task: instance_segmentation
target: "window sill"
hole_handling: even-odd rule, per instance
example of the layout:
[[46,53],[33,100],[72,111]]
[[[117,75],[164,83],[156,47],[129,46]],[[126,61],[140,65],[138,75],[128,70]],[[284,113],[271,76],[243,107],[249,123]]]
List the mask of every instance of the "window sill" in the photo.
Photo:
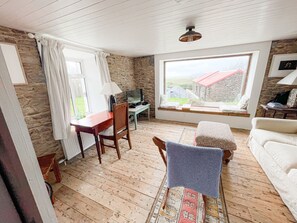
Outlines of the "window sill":
[[220,108],[212,107],[196,107],[188,109],[176,108],[168,108],[158,107],[158,110],[169,111],[181,112],[196,113],[204,114],[217,115],[229,116],[246,117],[250,117],[250,114],[247,112],[235,112],[237,111],[231,112],[224,112],[219,109]]

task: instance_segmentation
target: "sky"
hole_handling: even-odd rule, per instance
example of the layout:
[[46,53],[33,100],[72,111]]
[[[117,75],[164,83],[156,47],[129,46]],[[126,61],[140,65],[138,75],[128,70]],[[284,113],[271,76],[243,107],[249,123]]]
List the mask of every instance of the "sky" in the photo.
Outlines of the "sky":
[[200,59],[190,60],[178,61],[174,61],[166,62],[165,66],[166,72],[166,79],[186,79],[188,78],[193,79],[198,77],[206,73],[218,71],[223,71],[241,69],[246,71],[248,64],[249,56],[238,56],[236,57],[229,57]]

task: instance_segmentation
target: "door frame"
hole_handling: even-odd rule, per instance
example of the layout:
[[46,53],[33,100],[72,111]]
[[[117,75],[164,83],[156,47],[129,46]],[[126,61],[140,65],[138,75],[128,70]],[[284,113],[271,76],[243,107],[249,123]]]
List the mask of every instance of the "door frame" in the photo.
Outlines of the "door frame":
[[12,201],[20,219],[20,222],[42,222],[41,217],[30,188],[18,156],[8,128],[1,109],[0,107],[0,174]]
[[43,223],[56,223],[57,219],[46,188],[32,143],[17,96],[13,85],[10,78],[9,74],[1,48],[0,49],[0,107],[1,109],[10,134],[25,175],[32,194],[40,214]]

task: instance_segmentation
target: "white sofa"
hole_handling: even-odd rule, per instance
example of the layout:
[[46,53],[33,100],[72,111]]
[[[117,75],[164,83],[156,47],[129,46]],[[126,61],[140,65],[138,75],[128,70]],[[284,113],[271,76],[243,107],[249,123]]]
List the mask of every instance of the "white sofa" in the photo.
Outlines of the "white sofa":
[[292,213],[295,219],[297,220],[297,120],[276,119],[270,118],[254,118],[252,121],[252,129],[250,135],[249,143],[250,149],[257,160],[272,183],[280,195],[282,199]]

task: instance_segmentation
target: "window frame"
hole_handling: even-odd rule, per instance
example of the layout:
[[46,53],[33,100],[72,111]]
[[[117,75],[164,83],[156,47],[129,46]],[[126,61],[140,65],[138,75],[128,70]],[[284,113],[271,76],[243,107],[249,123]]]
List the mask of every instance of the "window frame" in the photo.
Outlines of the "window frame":
[[[88,107],[88,112],[86,112],[86,116],[87,115],[92,113],[90,109],[89,99],[88,95],[88,91],[86,79],[86,74],[84,65],[84,61],[80,59],[70,57],[66,57],[65,59],[66,65],[66,70],[67,68],[67,61],[72,62],[76,62],[80,64],[81,72],[81,74],[70,75],[67,69],[67,72],[69,80],[72,79],[78,79],[82,78],[84,81],[84,83],[86,91],[86,96],[87,100],[86,103]],[[74,117],[71,117],[76,119],[77,115],[77,109],[74,102],[74,97],[70,87],[71,99],[72,105],[74,113]]]
[[[163,86],[163,94],[166,95],[166,63],[171,62],[187,61],[196,60],[214,59],[223,58],[237,57],[244,56],[248,56],[248,62],[246,74],[244,80],[242,84],[241,96],[243,96],[245,94],[250,71],[251,63],[253,55],[253,53],[251,52],[249,53],[230,54],[226,55],[211,56],[201,57],[194,57],[190,58],[178,59],[164,60],[163,63]],[[211,107],[209,106],[200,106],[203,107]],[[195,106],[191,106],[191,108],[195,108]]]

